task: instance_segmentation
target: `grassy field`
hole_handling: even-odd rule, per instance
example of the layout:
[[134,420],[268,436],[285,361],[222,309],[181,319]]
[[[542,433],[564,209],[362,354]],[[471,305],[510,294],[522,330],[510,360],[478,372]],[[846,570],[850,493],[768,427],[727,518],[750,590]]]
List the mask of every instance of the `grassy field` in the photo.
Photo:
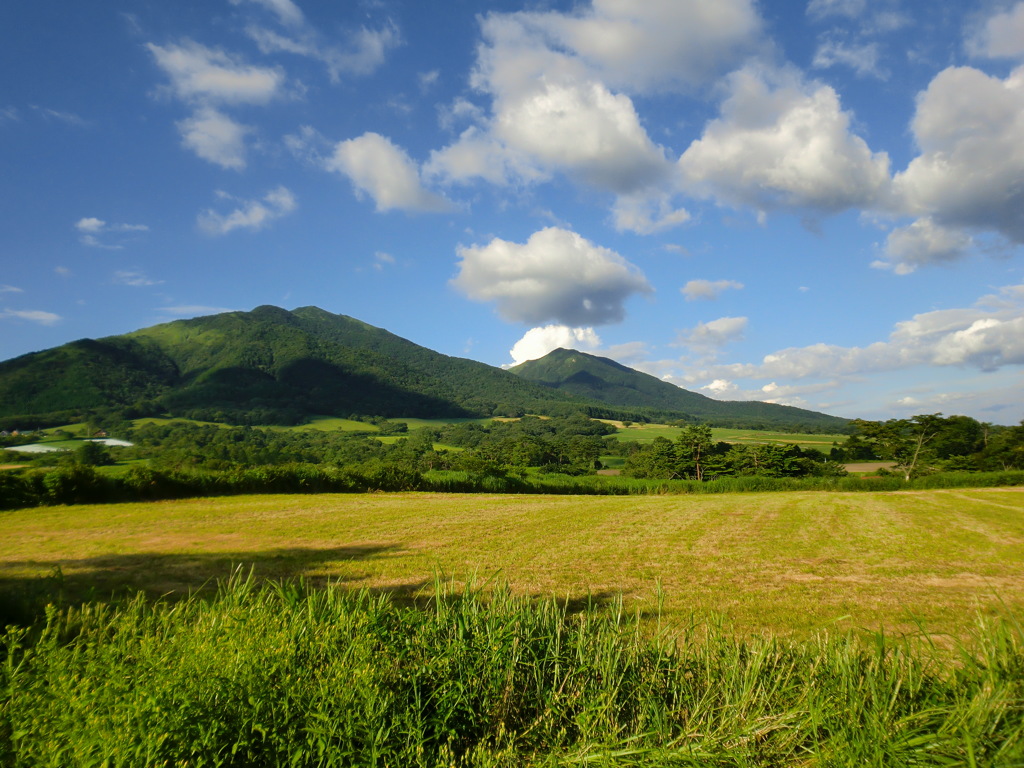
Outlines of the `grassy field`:
[[[834,443],[840,445],[847,439],[847,435],[835,434],[809,434],[756,430],[745,430],[726,428],[712,428],[713,440],[737,444],[795,444],[803,449],[814,448],[827,454]],[[620,427],[616,436],[622,441],[648,443],[659,437],[674,440],[681,434],[682,428],[658,424],[633,424],[628,427],[622,427],[620,422],[610,422]]]
[[607,602],[622,594],[629,609],[651,610],[661,585],[666,620],[680,626],[715,614],[743,633],[768,631],[803,636],[823,628],[915,631],[918,620],[932,632],[963,635],[978,613],[1024,608],[1024,490],[981,489],[887,493],[836,493],[802,492],[691,497],[584,497],[393,494],[298,496],[251,496],[150,503],[24,509],[1,514],[5,543],[0,552],[0,588],[18,589],[60,569],[66,588],[78,596],[93,588],[100,597],[122,587],[184,593],[229,574],[234,565],[252,566],[259,577],[306,577],[410,595],[426,594],[438,571],[460,583],[472,577],[506,582],[516,594]]

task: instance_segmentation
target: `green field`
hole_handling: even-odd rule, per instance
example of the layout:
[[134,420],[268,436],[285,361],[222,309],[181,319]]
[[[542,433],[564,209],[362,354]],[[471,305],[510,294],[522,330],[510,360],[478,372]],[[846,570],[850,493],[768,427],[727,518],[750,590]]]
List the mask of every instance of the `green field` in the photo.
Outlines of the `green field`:
[[[726,428],[712,428],[713,440],[736,444],[773,444],[796,445],[803,449],[814,448],[827,454],[834,444],[842,445],[849,436],[840,434],[815,434],[789,433],[760,430],[746,430]],[[659,436],[673,441],[681,434],[682,428],[656,424],[633,424],[628,427],[620,427],[616,436],[622,441],[646,443],[652,442]]]
[[631,609],[651,610],[660,586],[665,598],[665,619],[682,626],[699,617],[720,616],[739,631],[809,634],[823,628],[914,631],[919,621],[932,632],[962,634],[978,612],[1024,607],[1024,495],[1020,488],[882,493],[800,492],[704,496],[605,497],[409,494],[255,496],[148,503],[25,509],[2,514],[5,544],[0,555],[0,585],[13,589],[60,570],[65,586],[78,595],[93,587],[99,596],[124,587],[183,593],[229,574],[235,565],[253,566],[260,577],[301,576],[411,595],[427,592],[438,572],[461,582],[471,577],[506,582],[518,594],[605,602],[622,593]]

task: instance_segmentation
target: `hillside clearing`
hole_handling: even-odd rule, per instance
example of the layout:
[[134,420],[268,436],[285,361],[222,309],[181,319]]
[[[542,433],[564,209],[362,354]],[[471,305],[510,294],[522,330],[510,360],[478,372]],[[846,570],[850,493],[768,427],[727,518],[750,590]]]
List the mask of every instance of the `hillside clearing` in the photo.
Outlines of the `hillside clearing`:
[[652,609],[660,583],[665,599],[665,619],[682,624],[717,613],[739,631],[806,634],[825,627],[914,631],[919,620],[932,632],[964,633],[977,612],[1024,608],[1024,493],[1019,488],[889,493],[826,493],[804,492],[691,497],[603,497],[413,494],[254,496],[147,503],[23,509],[3,514],[5,546],[0,556],[0,588],[16,588],[60,569],[65,585],[76,594],[94,588],[99,596],[127,586],[156,593],[187,592],[229,574],[234,566],[252,567],[260,577],[301,576],[411,595],[424,593],[438,571],[459,583],[471,578],[506,582],[515,593],[603,602],[622,592],[630,608]]

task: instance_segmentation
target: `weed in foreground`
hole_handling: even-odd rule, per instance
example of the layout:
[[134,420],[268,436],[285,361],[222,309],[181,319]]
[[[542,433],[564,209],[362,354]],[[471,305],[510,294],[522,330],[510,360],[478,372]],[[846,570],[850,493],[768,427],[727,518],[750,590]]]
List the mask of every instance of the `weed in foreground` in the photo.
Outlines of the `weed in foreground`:
[[50,609],[40,626],[7,629],[0,651],[0,764],[14,766],[543,766],[566,765],[651,766],[919,766],[1024,764],[1024,635],[1012,620],[985,623],[954,663],[911,643],[822,636],[810,641],[734,637],[720,627],[692,627],[671,642],[666,634],[650,637],[617,603],[572,614],[554,600],[531,601],[499,588],[485,594],[471,586],[460,592],[440,584],[429,604],[414,608],[368,592],[308,588],[300,582],[265,584],[237,576],[222,585],[216,598],[151,603],[140,597],[117,606],[92,603],[78,608]]

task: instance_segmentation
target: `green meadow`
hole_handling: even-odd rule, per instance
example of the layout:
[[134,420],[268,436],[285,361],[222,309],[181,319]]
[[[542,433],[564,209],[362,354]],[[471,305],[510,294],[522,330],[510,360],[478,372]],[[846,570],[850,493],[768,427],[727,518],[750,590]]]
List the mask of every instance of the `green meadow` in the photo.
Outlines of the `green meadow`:
[[[814,448],[826,454],[835,445],[842,445],[849,436],[841,434],[815,434],[789,433],[767,430],[747,430],[717,427],[712,429],[713,440],[735,444],[767,444],[796,445],[803,449]],[[620,428],[616,436],[621,441],[647,443],[652,442],[658,437],[674,440],[681,434],[682,428],[659,424],[630,424],[627,428],[620,422],[612,422]]]
[[17,623],[0,636],[0,764],[8,766],[401,766],[460,768],[603,766],[718,768],[859,768],[863,766],[1024,766],[1024,491],[987,489],[873,493],[805,492],[664,497],[597,497],[425,494],[265,496],[25,509],[2,513],[6,544],[0,553],[0,607]]
[[1024,491],[1017,489],[962,489],[881,493],[808,492],[606,497],[412,493],[393,494],[273,495],[25,509],[2,513],[5,545],[0,552],[0,582],[8,591],[59,572],[64,588],[76,596],[142,589],[152,594],[187,594],[241,566],[263,579],[298,577],[414,597],[428,594],[436,574],[462,582],[471,578],[506,583],[517,595],[607,601],[622,595],[629,610],[650,611],[660,591],[664,621],[682,627],[697,617],[718,617],[739,632],[806,636],[817,631],[878,630],[915,633],[920,625],[937,634],[962,635],[978,614],[1024,607]]

